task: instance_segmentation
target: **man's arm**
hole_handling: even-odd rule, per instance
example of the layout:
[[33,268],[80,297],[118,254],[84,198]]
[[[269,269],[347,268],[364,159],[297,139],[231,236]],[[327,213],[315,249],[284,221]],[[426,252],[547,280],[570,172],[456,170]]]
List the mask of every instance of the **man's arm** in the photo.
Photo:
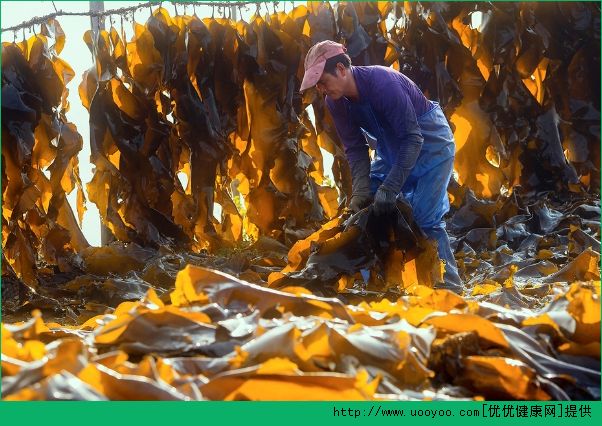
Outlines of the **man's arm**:
[[350,163],[367,158],[369,158],[368,151],[368,145],[359,127],[348,115],[348,111],[344,102],[336,102],[326,96],[326,104],[334,121],[337,133],[343,144],[347,159]]
[[335,102],[326,97],[326,104],[334,120],[337,132],[344,146],[345,153],[350,167],[352,178],[352,196],[349,204],[349,208],[352,212],[356,212],[367,206],[372,200],[370,188],[370,161],[367,143],[357,124],[348,116],[348,112],[343,102]]
[[402,83],[394,77],[390,75],[383,79],[375,79],[372,84],[371,97],[371,103],[378,117],[390,126],[396,139],[393,143],[399,148],[391,162],[391,169],[375,196],[375,210],[376,214],[385,213],[393,208],[396,199],[416,162],[422,148],[423,138],[417,120],[416,114],[407,89],[403,87]]
[[402,83],[394,77],[389,75],[388,78],[376,79],[372,82],[371,103],[380,119],[387,123],[393,131],[396,139],[393,143],[399,147],[397,155],[392,160],[395,166],[410,170],[414,167],[423,143],[423,138],[412,102],[407,89],[403,87]]

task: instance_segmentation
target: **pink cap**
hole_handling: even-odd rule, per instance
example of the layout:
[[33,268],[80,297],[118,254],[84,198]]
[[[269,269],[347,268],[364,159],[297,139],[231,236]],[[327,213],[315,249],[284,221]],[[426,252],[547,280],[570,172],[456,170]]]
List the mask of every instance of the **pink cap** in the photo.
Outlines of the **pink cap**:
[[317,43],[311,47],[306,56],[304,64],[305,73],[303,79],[300,89],[301,92],[316,85],[322,74],[323,73],[326,60],[341,54],[345,53],[347,49],[341,44],[328,40]]

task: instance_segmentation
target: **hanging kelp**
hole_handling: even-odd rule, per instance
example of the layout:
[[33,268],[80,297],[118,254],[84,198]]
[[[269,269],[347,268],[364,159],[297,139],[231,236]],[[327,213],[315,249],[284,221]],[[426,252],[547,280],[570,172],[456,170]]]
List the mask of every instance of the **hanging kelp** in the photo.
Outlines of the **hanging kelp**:
[[[340,211],[339,204],[345,202],[349,189],[347,165],[338,138],[322,101],[311,91],[301,100],[296,91],[303,72],[301,59],[313,43],[325,39],[341,39],[355,63],[392,65],[411,76],[431,99],[441,102],[453,126],[456,143],[456,168],[459,183],[472,189],[478,197],[494,197],[519,185],[533,191],[555,187],[579,191],[580,185],[591,185],[591,171],[600,166],[586,154],[596,150],[595,136],[579,138],[588,124],[587,120],[574,132],[562,117],[571,109],[548,83],[584,65],[587,42],[574,36],[563,53],[575,61],[562,72],[546,24],[562,10],[555,5],[479,5],[438,3],[431,5],[412,3],[401,9],[386,3],[342,3],[335,13],[328,3],[311,2],[288,13],[273,14],[267,21],[257,15],[249,22],[234,23],[224,18],[171,17],[163,7],[156,10],[145,25],[135,24],[135,39],[125,44],[115,29],[100,35],[96,50],[98,72],[124,82],[127,91],[148,109],[145,126],[130,124],[139,132],[152,122],[166,157],[161,162],[165,177],[155,179],[166,181],[161,192],[169,195],[169,200],[145,195],[128,196],[136,185],[122,175],[112,178],[122,195],[102,196],[108,200],[123,200],[103,214],[120,240],[162,243],[170,242],[177,233],[168,232],[160,238],[145,233],[157,234],[164,219],[183,230],[196,250],[223,242],[268,235],[290,243],[314,231],[318,223]],[[334,155],[332,172],[339,194],[325,186],[321,148]],[[92,194],[113,191],[99,168],[93,186],[102,186]],[[133,216],[149,209],[159,211],[148,230],[139,222],[154,216],[147,212],[140,221]],[[581,88],[586,79],[573,79],[575,96],[593,96]],[[589,18],[581,26],[593,25],[592,13],[578,7],[573,11]],[[482,16],[480,28],[472,28],[470,21],[477,10]],[[309,121],[304,108],[311,104],[315,114],[315,128]],[[116,75],[119,65],[126,58],[128,66]],[[396,22],[388,29],[386,22],[392,13]],[[121,151],[111,147],[114,162]],[[185,189],[177,175],[185,176]],[[591,99],[592,109],[600,102]]]
[[[260,234],[293,241],[316,230],[326,214],[332,215],[337,207],[334,190],[317,184],[312,176],[315,160],[304,152],[299,135],[312,127],[301,127],[298,115],[301,105],[296,92],[302,50],[294,38],[277,26],[301,31],[304,21],[283,15],[281,23],[274,14],[271,26],[258,16],[251,24],[237,24],[225,19],[171,18],[165,9],[158,8],[144,26],[134,23],[135,37],[125,45],[114,28],[109,32],[101,31],[95,43],[90,31],[85,38],[96,57],[96,73],[88,72],[80,89],[83,102],[91,110],[93,161],[98,166],[89,188],[92,201],[98,203],[102,217],[118,240],[161,245],[177,243],[198,250],[227,242],[241,242],[244,234],[256,240]],[[216,199],[222,211],[214,218]],[[126,56],[128,67],[118,72]],[[140,179],[141,166],[148,177]],[[247,212],[244,223],[239,210]],[[181,186],[180,175],[188,182]],[[118,115],[109,116],[111,109]]]
[[51,20],[41,26],[41,32],[20,43],[2,43],[2,227],[3,233],[2,254],[2,274],[8,276],[15,274],[18,279],[35,289],[38,283],[38,273],[49,274],[71,271],[77,265],[73,254],[89,246],[65,197],[77,187],[77,207],[80,224],[84,211],[84,196],[80,179],[77,154],[82,149],[82,139],[75,126],[65,118],[69,108],[66,85],[75,75],[71,67],[59,57],[65,42],[65,36],[57,21]]
[[[430,97],[442,103],[453,126],[457,146],[455,167],[459,181],[474,190],[480,197],[494,197],[518,184],[533,191],[552,189],[578,191],[599,188],[599,180],[592,188],[591,171],[599,171],[599,131],[595,124],[587,129],[581,125],[590,120],[584,117],[599,117],[599,55],[584,56],[585,52],[600,45],[595,29],[599,19],[599,6],[587,3],[523,4],[482,4],[410,3],[404,28],[394,28],[391,32],[392,38],[402,49],[399,68],[417,82]],[[482,18],[478,29],[471,26],[472,15],[478,12]],[[581,69],[591,70],[586,78]]]
[[[79,93],[85,106],[92,109],[92,157],[97,169],[89,188],[91,199],[97,204],[104,222],[119,240],[162,245],[180,244],[195,250],[266,234],[290,243],[313,232],[322,221],[337,214],[349,191],[348,169],[338,139],[321,100],[311,92],[302,100],[295,92],[302,73],[302,57],[313,42],[329,38],[343,40],[356,63],[392,64],[414,78],[429,97],[441,101],[455,130],[457,180],[481,197],[494,197],[519,185],[529,190],[561,188],[577,191],[595,184],[599,167],[597,126],[599,103],[591,76],[579,70],[596,70],[596,55],[586,54],[600,43],[592,29],[600,12],[594,4],[563,5],[411,4],[393,7],[389,3],[341,3],[335,13],[329,3],[311,2],[290,12],[271,15],[267,21],[256,16],[251,23],[186,16],[171,17],[165,9],[159,7],[144,26],[134,22],[134,36],[129,43],[115,27],[94,36],[89,31],[84,38],[96,57],[96,66],[86,74]],[[339,194],[325,184],[321,148],[334,155],[332,172]],[[57,39],[51,48],[61,50],[65,37],[55,20],[43,30]],[[303,108],[311,103],[316,117],[315,129]],[[57,71],[57,79],[70,78],[68,67]],[[470,22],[477,11],[483,18],[476,29]],[[64,98],[58,92],[48,88],[46,96]],[[61,67],[59,58],[53,58],[53,66]],[[397,21],[387,27],[386,19]]]
[[[161,66],[161,52],[154,47],[151,30],[135,24],[135,37],[125,50],[118,33],[114,28],[110,32],[100,31],[95,41],[91,32],[86,33],[85,39],[92,51],[96,53],[96,67],[88,71],[80,88],[80,95],[85,106],[89,108],[91,117],[91,141],[92,161],[97,166],[92,180],[88,186],[90,197],[98,206],[101,217],[116,237],[122,241],[135,241],[145,245],[170,245],[189,247],[192,236],[185,233],[182,228],[173,222],[172,196],[175,186],[180,184],[176,177],[178,163],[171,148],[180,143],[168,118],[172,111],[165,93],[166,81],[173,81],[174,77],[169,74],[172,70]],[[158,46],[163,49],[163,61],[169,65],[171,59],[165,46]],[[158,18],[151,18],[148,27],[160,26]],[[193,222],[199,216],[190,213],[186,222]],[[127,68],[122,59],[128,53]],[[117,72],[118,62],[121,69],[120,77]]]

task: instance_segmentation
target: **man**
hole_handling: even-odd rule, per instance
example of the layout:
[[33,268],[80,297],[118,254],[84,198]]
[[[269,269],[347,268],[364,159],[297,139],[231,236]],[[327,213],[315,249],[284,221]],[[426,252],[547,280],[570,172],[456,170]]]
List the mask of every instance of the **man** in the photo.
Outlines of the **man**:
[[[439,257],[446,262],[444,278],[446,288],[462,293],[462,283],[458,275],[456,262],[451,249],[443,217],[449,210],[447,187],[453,169],[455,146],[452,132],[438,103],[429,101],[412,81],[404,75],[391,68],[379,66],[353,66],[344,46],[332,41],[324,41],[312,46],[305,59],[305,73],[300,90],[304,91],[314,86],[325,96],[327,106],[334,120],[338,134],[343,143],[352,174],[352,195],[349,206],[352,211],[356,212],[373,202],[373,212],[380,216],[394,209],[397,197],[404,197],[412,206],[414,218],[426,235],[437,241]],[[371,164],[368,146],[376,150],[375,157]]]

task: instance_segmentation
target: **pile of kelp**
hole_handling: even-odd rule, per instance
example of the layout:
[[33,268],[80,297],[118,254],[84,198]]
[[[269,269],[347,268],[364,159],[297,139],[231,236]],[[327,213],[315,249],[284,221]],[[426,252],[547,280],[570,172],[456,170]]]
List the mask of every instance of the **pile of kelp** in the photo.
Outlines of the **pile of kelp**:
[[[92,161],[96,168],[87,192],[116,241],[102,247],[88,246],[64,197],[77,187],[80,222],[85,206],[76,157],[83,141],[67,118],[66,85],[74,73],[59,56],[65,37],[56,20],[44,25],[40,33],[21,43],[2,44],[2,315],[2,397],[6,399],[412,399],[600,399],[600,190],[599,3],[340,3],[335,11],[329,3],[309,2],[290,11],[236,23],[224,18],[173,17],[159,7],[144,25],[134,23],[134,37],[129,42],[120,28],[83,35],[97,62],[83,77],[79,96],[90,113]],[[456,178],[449,188],[452,210],[447,221],[465,290],[463,296],[435,287],[441,280],[443,266],[433,245],[415,225],[405,202],[391,218],[374,218],[370,207],[353,216],[344,209],[350,188],[349,173],[332,120],[316,93],[298,94],[303,58],[311,44],[328,38],[344,42],[355,64],[389,64],[413,78],[431,99],[440,101],[453,127],[457,145]],[[321,148],[333,155],[334,187],[326,180]],[[479,29],[469,26],[474,12],[483,15]]]
[[[93,286],[93,277],[83,277],[67,285],[88,295],[94,290],[106,298],[136,298],[146,290],[146,295],[135,301],[121,302],[116,308],[73,327],[44,321],[37,310],[29,321],[2,325],[2,386],[4,399],[291,399],[450,399],[482,397],[497,399],[596,399],[600,397],[600,281],[575,281],[569,285],[562,279],[599,279],[597,259],[588,250],[561,269],[552,280],[529,280],[514,271],[501,285],[492,280],[475,286],[465,299],[449,291],[415,285],[393,299],[353,293],[344,296],[355,297],[355,303],[316,296],[303,287],[287,286],[277,290],[249,283],[218,271],[189,265],[178,273],[174,289],[164,298],[141,279],[127,278],[110,278]],[[150,271],[139,264],[140,274],[149,277]],[[112,255],[125,261],[127,254]],[[132,249],[129,256],[142,254]],[[504,265],[512,271],[514,263]]]
[[[456,236],[453,243],[466,286],[463,296],[431,286],[436,273],[425,274],[420,265],[429,250],[429,244],[405,265],[399,276],[387,276],[386,257],[378,254],[379,247],[393,242],[372,231],[373,219],[369,208],[352,217],[347,214],[289,248],[265,236],[246,249],[212,254],[162,251],[119,243],[85,250],[82,255],[86,273],[67,282],[49,287],[16,309],[2,329],[2,386],[4,399],[249,399],[253,400],[348,399],[467,399],[474,398],[539,400],[594,399],[600,398],[600,202],[578,196],[561,202],[552,195],[527,203],[516,195],[493,202],[480,201],[469,192],[449,223]],[[416,245],[425,244],[414,227],[404,225],[401,213],[386,233],[416,239]],[[20,315],[31,319],[15,322]]]

